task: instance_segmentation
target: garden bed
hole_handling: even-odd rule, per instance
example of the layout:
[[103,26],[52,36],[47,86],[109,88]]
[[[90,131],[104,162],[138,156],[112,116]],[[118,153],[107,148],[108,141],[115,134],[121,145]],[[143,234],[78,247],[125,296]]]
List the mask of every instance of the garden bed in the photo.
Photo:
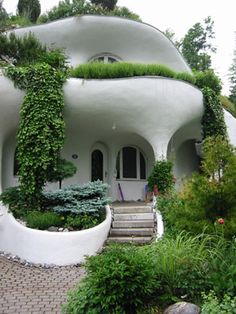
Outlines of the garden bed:
[[110,229],[111,221],[111,215],[109,206],[106,206],[106,219],[98,225],[92,228],[80,231],[62,232],[53,232],[37,230],[25,227],[21,223],[17,222],[13,215],[9,213],[6,207],[0,205],[0,250],[17,256],[29,262],[39,264],[52,264],[61,266],[65,265],[76,264],[84,262],[86,256],[90,256],[96,254],[102,247],[107,238]]

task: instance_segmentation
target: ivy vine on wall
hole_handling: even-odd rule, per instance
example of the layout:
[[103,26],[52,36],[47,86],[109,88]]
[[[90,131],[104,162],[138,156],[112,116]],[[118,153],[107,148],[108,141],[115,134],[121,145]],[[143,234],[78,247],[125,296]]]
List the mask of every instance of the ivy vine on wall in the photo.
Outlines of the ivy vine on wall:
[[29,208],[39,208],[41,192],[47,180],[48,169],[54,166],[64,142],[65,125],[62,112],[64,106],[62,86],[66,79],[66,72],[55,68],[46,63],[41,63],[26,67],[8,67],[6,70],[6,75],[13,80],[16,86],[21,89],[26,89],[26,94],[20,112],[20,122],[17,137],[17,158],[20,166],[18,175],[19,175],[21,194]]

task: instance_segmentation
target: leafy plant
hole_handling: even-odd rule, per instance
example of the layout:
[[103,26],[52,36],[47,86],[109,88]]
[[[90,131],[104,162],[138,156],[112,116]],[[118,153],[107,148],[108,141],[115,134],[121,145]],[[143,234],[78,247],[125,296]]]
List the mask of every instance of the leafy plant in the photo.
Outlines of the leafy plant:
[[211,89],[207,87],[203,87],[202,91],[204,98],[204,109],[205,107],[204,113],[202,119],[202,126],[203,140],[207,137],[220,135],[221,136],[226,137],[226,125],[224,119],[223,109],[220,102],[218,95]]
[[27,227],[41,230],[45,230],[52,226],[57,227],[62,226],[63,224],[63,220],[61,216],[53,212],[45,212],[33,211],[24,217],[27,224]]
[[65,313],[107,313],[135,313],[138,308],[146,304],[151,295],[159,287],[159,283],[155,276],[155,272],[152,261],[143,254],[138,247],[132,246],[112,244],[108,246],[102,254],[89,258],[85,266],[87,271],[87,276],[83,282],[79,284],[77,288],[69,294],[68,302],[64,308]]
[[102,222],[105,218],[105,211],[103,216],[102,214],[101,217],[95,217],[92,215],[84,214],[73,216],[69,216],[67,217],[65,227],[69,229],[71,228],[76,230],[80,230],[87,229],[91,228],[97,225]]
[[20,167],[18,172],[20,183],[20,189],[23,196],[29,207],[40,208],[40,202],[42,189],[47,180],[48,169],[55,165],[59,152],[64,142],[64,130],[65,126],[62,113],[64,105],[62,87],[67,75],[60,71],[45,63],[23,68],[8,67],[6,71],[6,75],[11,78],[18,87],[28,89],[20,112],[20,123],[17,138],[17,158]]
[[148,185],[150,190],[152,191],[154,190],[154,186],[157,185],[158,190],[161,194],[169,192],[173,187],[173,179],[172,168],[172,164],[170,161],[164,160],[157,160],[152,171],[152,172],[148,178]]
[[209,88],[213,91],[218,95],[220,95],[222,88],[222,86],[220,78],[215,74],[213,70],[205,70],[207,71],[203,71],[195,72],[195,77],[196,81],[195,85],[200,88]]
[[203,299],[203,304],[201,310],[201,314],[231,314],[236,313],[236,296],[232,297],[231,295],[225,294],[223,298],[223,299],[217,297],[214,291],[211,291],[207,294],[203,293],[202,295]]

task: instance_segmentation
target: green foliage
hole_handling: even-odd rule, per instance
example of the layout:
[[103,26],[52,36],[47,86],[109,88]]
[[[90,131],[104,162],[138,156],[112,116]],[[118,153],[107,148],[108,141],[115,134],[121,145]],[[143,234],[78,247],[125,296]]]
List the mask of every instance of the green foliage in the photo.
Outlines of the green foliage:
[[65,73],[52,67],[45,63],[23,68],[9,67],[6,71],[6,75],[13,80],[19,88],[27,88],[27,92],[20,111],[20,123],[17,138],[17,158],[20,167],[18,175],[19,175],[20,185],[21,192],[30,207],[39,208],[42,189],[47,180],[48,169],[54,167],[60,150],[64,142],[64,129],[65,127],[62,112],[64,105],[62,87],[66,77]]
[[19,0],[18,3],[17,7],[18,13],[21,16],[26,17],[32,22],[36,22],[40,14],[41,10],[41,8],[39,0]]
[[225,293],[232,295],[236,295],[236,246],[235,239],[229,242],[220,237],[215,245],[215,252],[209,258],[210,270],[209,268],[208,280],[211,287],[217,295],[219,297],[223,297]]
[[212,45],[210,41],[214,38],[214,30],[213,32],[214,23],[211,19],[211,17],[207,17],[204,21],[204,24],[198,23],[194,24],[189,30],[182,41],[181,46],[181,51],[186,60],[190,66],[194,70],[200,71],[204,71],[211,68],[211,57],[210,53],[217,51]]
[[97,225],[102,222],[105,218],[105,211],[103,216],[101,213],[100,217],[94,217],[94,215],[84,214],[82,214],[74,216],[69,216],[67,217],[65,227],[69,229],[79,230],[88,229],[93,227]]
[[56,164],[53,168],[49,168],[47,174],[47,180],[50,182],[59,182],[59,188],[61,188],[62,184],[62,180],[71,177],[76,173],[77,169],[75,165],[73,163],[66,160],[58,157]]
[[[140,21],[139,16],[132,12],[126,7],[116,7],[112,10],[109,10],[100,6],[98,6],[84,0],[61,0],[57,6],[55,6],[45,14],[44,14],[39,17],[39,23],[44,23],[56,20],[67,17],[78,15],[90,14],[99,15],[104,15],[119,16],[126,17],[131,19]],[[108,3],[116,2],[113,0],[104,0],[103,2],[105,8],[105,3],[111,7]]]
[[201,308],[201,314],[231,314],[236,313],[236,296],[232,297],[231,295],[225,294],[223,298],[224,299],[218,299],[214,291],[211,291],[207,294],[203,293],[202,295],[203,299],[203,304]]
[[62,226],[63,222],[62,217],[59,215],[53,212],[45,212],[33,211],[24,217],[27,224],[27,227],[41,230],[45,230],[52,226],[57,227],[58,227]]
[[[179,197],[175,195],[164,198],[158,198],[158,207],[162,212],[168,228],[175,232],[185,230],[194,234],[199,234],[206,228],[205,232],[210,233],[220,233],[230,239],[235,235],[236,201],[236,157],[232,148],[229,143],[220,137],[207,138],[204,142],[203,149],[203,159],[201,167],[202,170],[200,174],[194,174],[185,184]],[[217,221],[218,218],[224,218],[225,224],[221,227]]]
[[162,302],[168,304],[174,301],[180,300],[181,296],[185,295],[188,300],[194,299],[196,300],[203,288],[207,290],[209,286],[207,282],[209,269],[208,260],[210,254],[213,254],[214,248],[210,246],[213,237],[204,235],[192,236],[182,232],[174,237],[172,236],[166,236],[156,243],[148,247],[143,249],[148,259],[151,259],[154,263],[155,275],[159,280],[161,288],[157,295],[159,299],[159,304]]
[[23,218],[28,211],[30,211],[30,208],[28,208],[26,203],[21,194],[19,187],[11,187],[7,189],[0,195],[0,201],[6,206],[8,206],[10,211],[11,211],[15,218]]
[[97,78],[97,79],[114,78],[118,78],[140,76],[160,76],[172,78],[181,79],[189,82],[194,84],[195,80],[191,74],[185,73],[175,73],[174,71],[163,65],[155,64],[136,64],[121,62],[114,63],[110,64],[106,64],[99,62],[92,62],[94,63],[83,64],[72,70],[71,69],[70,76],[78,78],[92,79]]
[[222,87],[220,78],[215,74],[213,70],[208,70],[204,71],[196,72],[195,73],[196,82],[195,85],[201,89],[204,88],[209,88],[218,95],[220,95]]
[[14,33],[10,33],[9,37],[6,34],[0,33],[0,55],[4,56],[8,59],[15,65],[28,65],[36,62],[42,55],[46,53],[46,47],[41,44],[32,33],[28,33],[21,37],[17,37]]
[[105,205],[109,203],[110,199],[106,198],[105,195],[109,186],[99,181],[94,181],[96,182],[91,182],[82,186],[76,185],[69,186],[62,189],[48,192],[47,191],[43,192],[42,206],[45,210],[52,209],[57,212],[61,213],[72,214],[90,214],[94,217],[99,217],[104,211]]
[[154,185],[157,185],[159,193],[164,194],[170,192],[173,187],[173,183],[172,164],[170,161],[162,160],[157,160],[152,171],[152,172],[148,178],[148,185],[150,190],[153,191],[154,189]]
[[105,9],[110,10],[108,11],[114,10],[115,6],[116,6],[117,0],[90,0],[92,4],[99,5],[100,5]]
[[86,264],[87,276],[83,282],[73,291],[69,295],[68,302],[64,309],[65,313],[78,313],[82,314],[93,313],[113,314],[130,313],[135,313],[137,308],[146,304],[151,294],[159,287],[159,283],[155,276],[155,271],[153,265],[153,261],[149,259],[142,253],[138,247],[117,245],[114,244],[107,247],[104,253],[90,258]]
[[220,102],[219,96],[211,89],[207,87],[203,87],[202,91],[204,98],[204,109],[205,107],[204,113],[202,119],[202,125],[203,139],[210,136],[216,136],[220,135],[221,136],[226,137],[226,127],[224,119],[223,109]]

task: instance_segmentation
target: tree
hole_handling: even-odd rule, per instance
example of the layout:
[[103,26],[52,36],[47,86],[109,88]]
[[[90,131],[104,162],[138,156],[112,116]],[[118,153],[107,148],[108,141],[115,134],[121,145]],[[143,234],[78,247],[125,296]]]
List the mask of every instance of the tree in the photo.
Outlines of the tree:
[[0,32],[5,30],[5,23],[8,18],[8,15],[4,7],[3,6],[3,0],[0,0]]
[[101,5],[103,8],[108,10],[111,11],[115,8],[117,1],[118,0],[91,0],[91,3],[97,5]]
[[204,24],[198,23],[194,24],[188,31],[181,43],[181,51],[186,60],[190,66],[193,70],[202,71],[207,70],[211,68],[211,57],[210,53],[216,53],[216,48],[212,45],[211,40],[215,38],[213,28],[215,23],[211,19],[211,17],[207,17],[204,21]]
[[56,165],[56,166],[50,169],[49,169],[47,177],[49,182],[59,182],[59,186],[60,190],[62,186],[62,181],[66,178],[72,177],[76,172],[77,170],[76,166],[71,162],[68,161],[64,159],[58,158]]
[[31,22],[35,23],[40,14],[41,10],[41,8],[39,0],[19,0],[18,3],[17,7],[18,13],[19,15],[28,18]]
[[[229,97],[230,101],[234,103],[236,106],[236,48],[235,48],[233,56],[233,59],[231,67],[229,69],[229,73],[230,89],[230,93]],[[235,33],[235,43],[236,41],[236,31]]]
[[172,30],[173,29],[168,28],[163,32],[166,37],[173,42],[174,45],[179,49],[181,45],[181,43],[176,39],[175,34]]

